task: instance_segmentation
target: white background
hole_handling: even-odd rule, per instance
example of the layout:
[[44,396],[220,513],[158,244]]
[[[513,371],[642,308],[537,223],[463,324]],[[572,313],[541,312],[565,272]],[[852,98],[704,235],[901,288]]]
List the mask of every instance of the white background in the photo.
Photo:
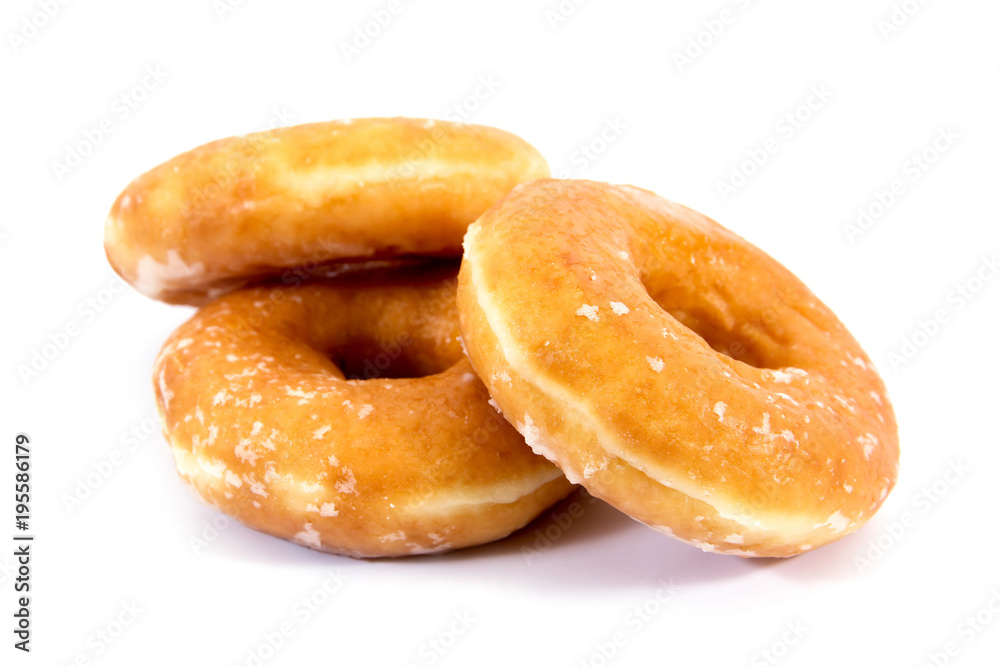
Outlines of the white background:
[[[101,0],[67,3],[46,20],[33,0],[12,0],[0,15],[3,105],[0,240],[2,336],[2,540],[13,544],[13,435],[26,431],[33,440],[33,652],[13,650],[12,547],[2,546],[2,664],[252,665],[270,633],[293,630],[276,652],[264,647],[265,665],[843,665],[875,665],[994,664],[1000,649],[1000,576],[996,512],[999,280],[982,264],[1000,250],[996,200],[1000,65],[999,4],[985,0],[907,3],[898,31],[879,26],[893,14],[892,0],[700,2],[564,2],[565,20],[552,19],[559,1],[484,3],[437,0],[404,1],[388,25],[349,61],[342,48],[389,1],[345,3],[249,0],[222,14],[212,0],[153,3]],[[881,511],[862,531],[813,553],[782,562],[709,555],[651,531],[597,502],[564,529],[550,518],[501,543],[440,557],[366,563],[317,553],[231,525],[213,535],[210,522],[222,520],[181,485],[154,420],[149,368],[162,341],[192,310],[151,301],[116,283],[102,251],[102,224],[114,197],[133,177],[195,144],[280,123],[387,115],[452,116],[517,132],[546,155],[555,173],[644,186],[716,218],[784,262],[839,314],[881,368],[898,413],[902,451],[901,480]],[[906,190],[859,235],[844,231],[897,178]],[[725,198],[718,187],[771,137],[778,150]],[[54,166],[108,118],[111,131],[68,173]],[[124,604],[142,609],[109,646],[96,633],[117,628]],[[70,511],[65,502],[89,477],[98,485]],[[333,595],[318,590],[337,571],[348,579]],[[106,478],[92,475],[117,449],[121,457]],[[940,309],[946,321],[928,335],[917,332]],[[934,164],[914,172],[912,157],[928,149]],[[324,602],[306,617],[297,601],[311,595]],[[609,660],[600,655],[617,631],[623,644]],[[950,128],[955,138],[936,153],[935,135]],[[48,354],[36,376],[23,372],[44,349]],[[706,45],[682,64],[690,38]],[[803,120],[792,132],[783,117],[798,110]],[[800,109],[820,87],[828,99]],[[469,628],[453,624],[457,613],[473,619]],[[981,287],[970,300],[954,290]],[[729,24],[712,23],[726,9]],[[450,645],[437,654],[428,641]]]

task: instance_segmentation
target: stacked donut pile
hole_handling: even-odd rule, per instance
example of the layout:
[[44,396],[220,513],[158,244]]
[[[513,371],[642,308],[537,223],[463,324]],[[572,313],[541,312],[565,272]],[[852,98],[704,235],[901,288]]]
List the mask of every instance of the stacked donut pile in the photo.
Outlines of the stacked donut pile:
[[178,156],[134,180],[116,200],[105,226],[105,248],[113,269],[148,297],[201,308],[167,340],[154,365],[156,401],[179,474],[203,499],[250,527],[315,549],[360,557],[436,553],[500,539],[528,523],[578,484],[638,521],[705,550],[744,556],[791,556],[828,543],[861,527],[880,507],[898,477],[898,443],[894,415],[874,366],[844,326],[798,279],[769,256],[705,216],[636,187],[551,178],[540,154],[517,136],[488,127],[407,119],[366,119],[297,126],[213,142]]

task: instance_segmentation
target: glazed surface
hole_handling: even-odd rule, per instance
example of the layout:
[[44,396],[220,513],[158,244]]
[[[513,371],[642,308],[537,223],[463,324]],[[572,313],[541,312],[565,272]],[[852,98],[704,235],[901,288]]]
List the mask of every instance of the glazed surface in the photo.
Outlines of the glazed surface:
[[554,465],[532,453],[519,435],[499,414],[460,348],[453,269],[403,274],[393,278],[365,276],[301,286],[257,286],[229,294],[204,307],[168,339],[155,364],[153,381],[165,433],[181,476],[210,504],[251,527],[316,549],[355,556],[394,556],[439,552],[498,539],[521,527],[573,488]]
[[502,410],[536,452],[556,462],[570,479],[642,522],[707,550],[749,556],[790,556],[837,539],[863,525],[880,506],[896,481],[899,453],[895,419],[882,382],[867,355],[832,312],[790,272],[760,250],[703,215],[638,188],[583,181],[542,180],[518,186],[468,230],[460,278],[459,307],[468,356]]
[[493,128],[440,121],[399,118],[370,118],[300,125],[214,141],[177,156],[136,178],[115,200],[105,225],[105,247],[109,262],[120,275],[145,295],[168,302],[198,305],[259,278],[281,274],[292,267],[320,265],[331,262],[422,256],[460,256],[463,233],[472,221],[519,182],[547,176],[549,167],[539,153],[521,138]]

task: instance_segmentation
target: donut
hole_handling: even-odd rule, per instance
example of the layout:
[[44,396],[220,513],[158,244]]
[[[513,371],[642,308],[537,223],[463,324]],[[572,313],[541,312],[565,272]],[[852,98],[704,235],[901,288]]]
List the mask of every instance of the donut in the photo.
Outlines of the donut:
[[463,337],[470,360],[494,399],[535,452],[558,464],[569,479],[646,525],[708,551],[745,556],[783,557],[798,554],[838,539],[862,526],[882,504],[897,479],[899,450],[895,418],[883,384],[870,360],[837,317],[788,270],[757,248],[705,216],[642,189],[585,181],[545,180],[519,185],[468,229],[457,292]]
[[436,271],[372,273],[299,285],[261,285],[233,292],[207,304],[170,336],[154,364],[153,384],[164,431],[180,475],[206,502],[251,528],[321,551],[359,557],[399,556],[440,552],[499,539],[523,526],[574,488],[554,465],[533,453],[514,429],[501,417],[462,351],[455,298],[457,265]]
[[133,180],[115,200],[105,225],[105,251],[114,270],[141,293],[166,302],[198,305],[257,279],[281,274],[292,267],[348,260],[374,260],[407,256],[459,256],[466,227],[518,182],[549,176],[547,163],[535,149],[516,136],[493,128],[441,121],[398,118],[371,118],[300,125],[215,141],[175,157]]

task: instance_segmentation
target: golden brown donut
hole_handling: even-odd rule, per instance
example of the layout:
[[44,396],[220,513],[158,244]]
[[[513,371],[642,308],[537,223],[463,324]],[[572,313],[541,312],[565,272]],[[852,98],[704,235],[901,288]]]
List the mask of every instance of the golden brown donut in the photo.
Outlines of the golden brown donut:
[[464,340],[470,359],[504,413],[536,452],[557,463],[569,478],[641,522],[706,550],[748,556],[789,556],[823,545],[858,529],[879,508],[896,481],[899,452],[895,419],[882,382],[868,357],[838,319],[795,276],[763,252],[701,214],[637,188],[584,181],[541,181],[520,185],[469,228],[458,294]]
[[177,156],[135,179],[117,198],[105,224],[105,250],[113,269],[145,295],[172,303],[199,304],[260,277],[279,274],[291,267],[346,260],[366,260],[409,255],[459,256],[465,227],[517,183],[549,175],[547,163],[533,147],[514,135],[493,128],[442,121],[395,118],[372,118],[300,125],[215,141]]
[[556,467],[531,452],[517,432],[501,418],[461,350],[455,300],[455,267],[446,272],[407,273],[395,279],[359,277],[292,288],[260,286],[231,293],[204,307],[169,338],[154,365],[154,387],[165,433],[181,476],[206,501],[250,527],[315,549],[360,557],[393,556],[439,552],[496,540],[521,527],[573,488]]

